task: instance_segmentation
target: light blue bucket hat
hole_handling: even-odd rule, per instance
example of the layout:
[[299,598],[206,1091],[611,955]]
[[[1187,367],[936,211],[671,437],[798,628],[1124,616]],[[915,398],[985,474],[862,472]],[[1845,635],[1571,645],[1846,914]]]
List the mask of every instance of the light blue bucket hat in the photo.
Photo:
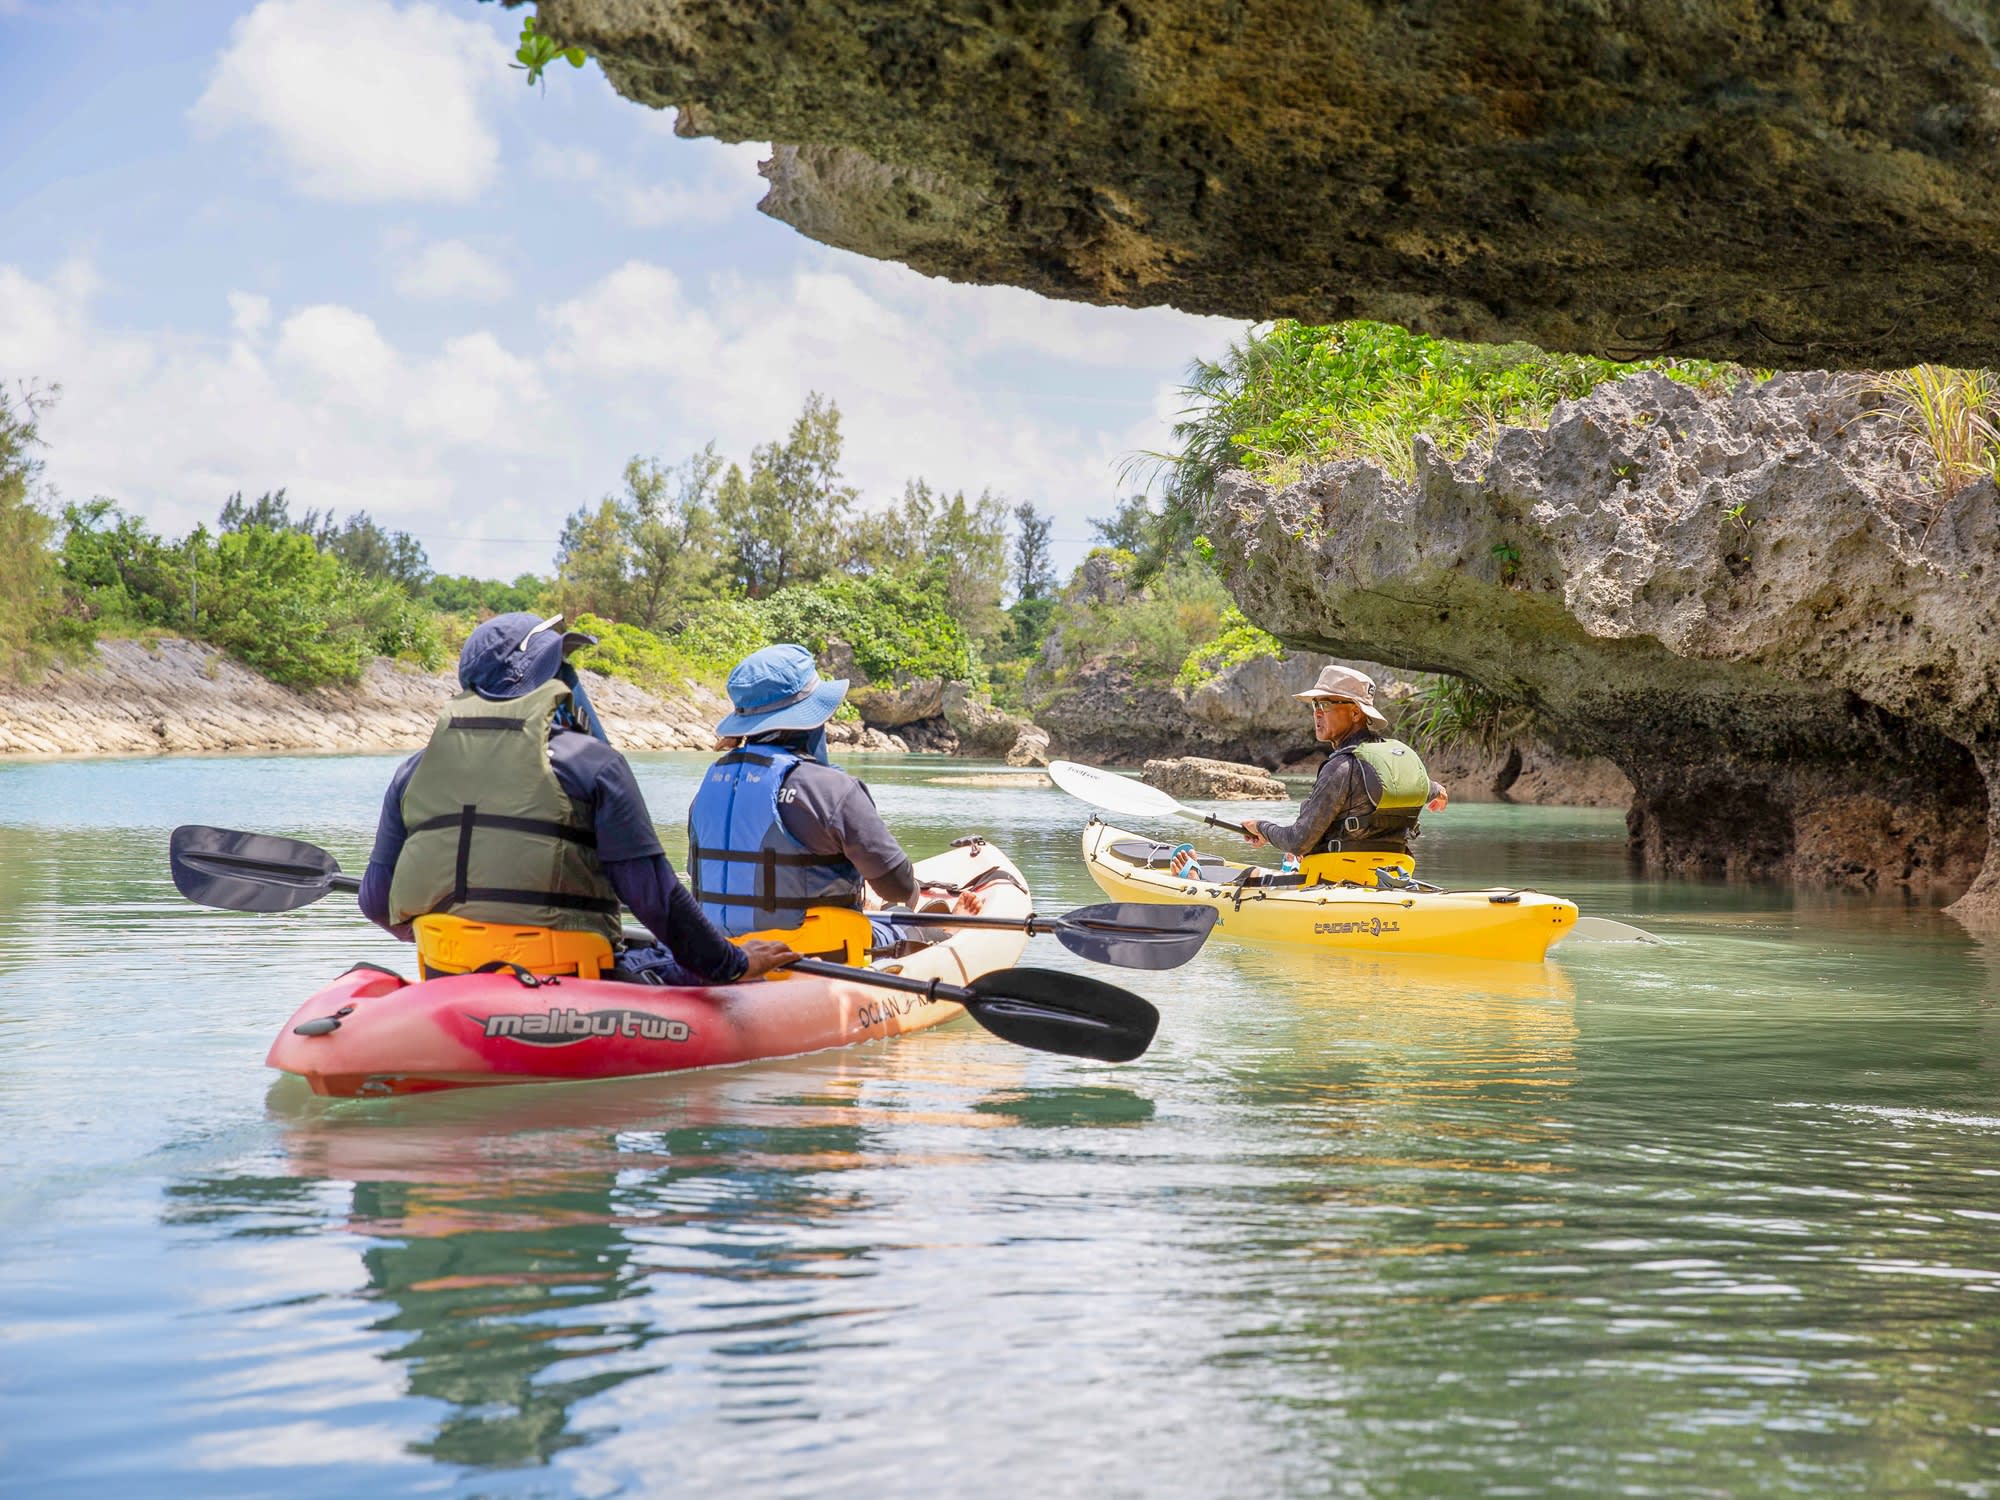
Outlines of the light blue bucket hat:
[[813,654],[798,644],[784,643],[760,649],[736,665],[727,681],[727,692],[735,710],[716,725],[718,735],[741,737],[777,731],[815,729],[829,720],[845,698],[848,680],[821,678]]

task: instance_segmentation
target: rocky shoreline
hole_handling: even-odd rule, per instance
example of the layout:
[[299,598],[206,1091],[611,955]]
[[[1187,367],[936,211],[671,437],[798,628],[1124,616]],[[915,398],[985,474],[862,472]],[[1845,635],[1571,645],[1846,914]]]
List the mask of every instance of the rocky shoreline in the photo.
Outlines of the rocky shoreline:
[[[177,638],[103,640],[87,662],[52,669],[32,685],[0,684],[0,757],[87,757],[158,754],[217,754],[265,751],[382,752],[416,749],[426,742],[443,703],[457,690],[451,671],[428,672],[378,657],[357,684],[298,691],[271,682],[209,646]],[[715,742],[712,726],[728,708],[719,696],[690,683],[684,696],[661,697],[621,680],[585,672],[586,688],[607,717],[616,721],[622,747],[641,750],[708,750]]]
[[[0,683],[0,759],[256,753],[388,753],[421,748],[457,682],[449,670],[430,672],[378,657],[357,684],[300,691],[276,685],[209,646],[178,638],[103,640],[89,662],[52,668],[32,685]],[[1302,654],[1284,661],[1249,662],[1198,690],[1191,704],[1162,689],[1145,703],[1122,691],[1117,672],[1090,675],[1077,691],[1094,709],[1073,718],[1057,714],[1055,733],[980,704],[961,683],[929,683],[854,695],[869,717],[893,722],[834,723],[829,737],[843,753],[920,753],[1003,761],[1027,769],[1056,755],[1135,770],[1150,759],[1212,754],[1297,776],[1313,774],[1318,758],[1297,731],[1301,717],[1289,694],[1314,677],[1325,658]],[[1544,746],[1526,745],[1491,753],[1433,752],[1426,760],[1459,800],[1625,807],[1631,786],[1609,762],[1575,760]],[[657,695],[622,679],[585,672],[585,685],[626,749],[710,751],[727,704],[720,695],[691,681],[678,696]]]

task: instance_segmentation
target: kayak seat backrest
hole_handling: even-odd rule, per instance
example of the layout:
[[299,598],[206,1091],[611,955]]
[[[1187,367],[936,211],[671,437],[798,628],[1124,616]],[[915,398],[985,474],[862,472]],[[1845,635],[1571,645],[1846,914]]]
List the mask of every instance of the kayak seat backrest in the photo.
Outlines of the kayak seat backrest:
[[[1166,868],[1176,845],[1136,840],[1118,840],[1109,845],[1109,852],[1115,857],[1132,864],[1150,868]],[[1217,878],[1209,872],[1219,872],[1226,867],[1226,862],[1219,856],[1203,855],[1199,857],[1205,878]]]
[[[783,942],[804,957],[852,965],[866,965],[873,940],[873,925],[867,913],[851,907],[816,906],[807,908],[803,921],[797,927],[765,930],[744,934],[730,939],[739,944],[750,939],[767,939]],[[784,969],[774,969],[763,976],[770,981],[798,977]]]
[[413,920],[421,977],[469,973],[489,963],[513,964],[534,974],[596,979],[615,962],[610,944],[601,934],[512,924],[479,922],[446,914],[429,914]]

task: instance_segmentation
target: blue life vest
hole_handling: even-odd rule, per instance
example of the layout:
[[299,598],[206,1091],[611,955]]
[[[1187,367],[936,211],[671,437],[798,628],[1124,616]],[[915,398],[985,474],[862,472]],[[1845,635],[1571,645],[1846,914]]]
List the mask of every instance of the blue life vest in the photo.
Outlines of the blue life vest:
[[748,745],[723,755],[708,771],[689,809],[689,883],[704,912],[719,929],[730,936],[799,926],[810,906],[861,907],[865,885],[857,868],[845,856],[813,854],[785,829],[779,815],[779,796],[786,778],[802,759],[796,752],[774,745]]

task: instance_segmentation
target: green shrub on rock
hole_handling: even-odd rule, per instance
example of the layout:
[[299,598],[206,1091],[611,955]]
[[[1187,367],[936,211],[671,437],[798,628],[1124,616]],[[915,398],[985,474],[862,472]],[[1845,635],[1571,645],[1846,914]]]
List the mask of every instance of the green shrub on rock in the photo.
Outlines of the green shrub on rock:
[[1282,657],[1286,653],[1282,643],[1247,620],[1238,607],[1232,604],[1224,609],[1219,622],[1219,631],[1213,639],[1194,648],[1182,661],[1174,685],[1185,693],[1191,691],[1230,668],[1253,659]]

